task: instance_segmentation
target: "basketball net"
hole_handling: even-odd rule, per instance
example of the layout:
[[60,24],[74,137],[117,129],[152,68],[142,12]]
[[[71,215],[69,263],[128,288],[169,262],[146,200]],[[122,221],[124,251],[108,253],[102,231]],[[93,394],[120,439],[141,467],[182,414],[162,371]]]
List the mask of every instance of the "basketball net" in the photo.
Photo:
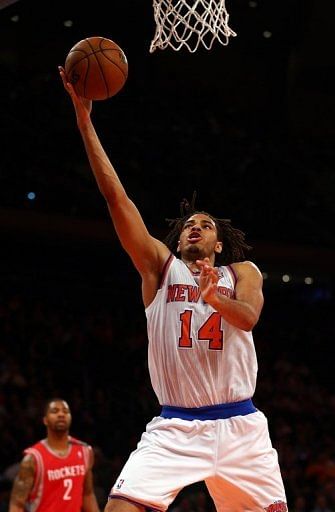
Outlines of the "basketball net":
[[182,46],[186,46],[189,51],[193,53],[198,49],[199,45],[203,45],[209,51],[216,39],[223,45],[229,44],[229,37],[233,37],[237,34],[228,26],[229,16],[225,6],[225,0],[153,0],[154,18],[156,25],[156,31],[150,47],[150,53],[153,53],[157,48],[162,49],[169,47],[177,51],[181,49]]

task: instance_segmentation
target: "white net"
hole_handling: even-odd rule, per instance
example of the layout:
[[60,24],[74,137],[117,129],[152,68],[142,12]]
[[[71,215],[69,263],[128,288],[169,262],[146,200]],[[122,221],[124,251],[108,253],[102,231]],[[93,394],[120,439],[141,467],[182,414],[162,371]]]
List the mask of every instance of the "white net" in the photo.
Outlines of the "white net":
[[154,37],[151,42],[150,51],[152,53],[157,49],[163,49],[170,47],[177,51],[181,49],[182,46],[186,46],[189,51],[193,53],[198,49],[199,45],[203,45],[207,50],[211,49],[215,39],[224,45],[228,45],[229,37],[233,37],[237,34],[228,26],[229,16],[225,6],[225,0],[153,0],[154,18],[156,25],[156,29]]

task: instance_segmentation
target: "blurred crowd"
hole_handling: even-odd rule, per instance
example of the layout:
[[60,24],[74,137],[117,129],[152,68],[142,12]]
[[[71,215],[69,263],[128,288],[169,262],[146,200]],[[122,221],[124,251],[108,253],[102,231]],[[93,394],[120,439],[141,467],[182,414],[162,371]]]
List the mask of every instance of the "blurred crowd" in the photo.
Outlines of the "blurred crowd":
[[[73,415],[72,434],[92,444],[95,451],[95,485],[99,503],[103,507],[109,490],[129,453],[134,448],[146,424],[160,409],[150,385],[147,366],[147,347],[144,311],[139,302],[124,301],[125,291],[134,288],[133,296],[140,294],[138,283],[133,283],[131,274],[123,291],[111,288],[109,295],[105,290],[83,288],[74,282],[63,286],[61,282],[40,288],[33,279],[31,286],[20,287],[19,280],[3,283],[0,301],[0,452],[0,511],[6,510],[10,490],[24,448],[45,436],[41,420],[44,399],[61,395],[70,403]],[[334,337],[334,329],[331,321],[334,304],[332,293],[323,294],[315,287],[285,287],[265,284],[265,305],[262,318],[254,333],[259,362],[259,374],[255,403],[268,417],[273,443],[278,452],[291,512],[335,512],[335,395],[332,377],[332,362],[329,355]],[[171,509],[175,512],[213,512],[213,505],[203,484],[199,483],[181,492]]]

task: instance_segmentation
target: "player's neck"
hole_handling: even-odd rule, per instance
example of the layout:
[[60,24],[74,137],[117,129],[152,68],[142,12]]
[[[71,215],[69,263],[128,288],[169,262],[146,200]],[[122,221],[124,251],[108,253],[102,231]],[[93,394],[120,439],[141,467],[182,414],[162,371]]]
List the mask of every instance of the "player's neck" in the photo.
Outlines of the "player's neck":
[[200,269],[198,267],[195,262],[183,260],[183,261],[190,271],[194,274],[198,274],[200,273]]
[[69,437],[68,433],[54,434],[56,433],[48,432],[46,442],[48,446],[51,450],[63,455],[68,452],[69,446]]
[[[196,274],[200,273],[200,270],[196,263],[196,260],[189,260],[185,258],[182,258],[182,260],[192,273]],[[213,262],[209,263],[212,264],[214,267],[215,263],[214,259],[213,258]],[[201,259],[200,257],[199,259]]]

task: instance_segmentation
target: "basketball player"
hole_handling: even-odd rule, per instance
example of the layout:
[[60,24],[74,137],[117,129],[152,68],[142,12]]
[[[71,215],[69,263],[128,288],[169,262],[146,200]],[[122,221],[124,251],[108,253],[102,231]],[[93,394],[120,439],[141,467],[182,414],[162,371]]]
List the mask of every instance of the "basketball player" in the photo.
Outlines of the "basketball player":
[[51,399],[47,404],[43,421],[47,431],[47,437],[24,451],[25,455],[21,462],[19,472],[14,482],[10,499],[9,512],[21,512],[25,510],[31,510],[35,512],[98,512],[99,510],[93,487],[92,469],[93,463],[93,454],[91,446],[70,436],[69,431],[71,423],[71,414],[68,404],[62,399]]
[[78,125],[92,170],[101,193],[106,200],[112,220],[121,243],[142,278],[142,295],[147,319],[149,346],[149,369],[153,388],[162,407],[161,414],[149,423],[136,449],[130,456],[111,491],[105,512],[142,512],[146,510],[165,511],[182,488],[196,482],[204,480],[218,511],[287,512],[286,498],[276,452],[271,444],[266,417],[252,403],[256,383],[257,363],[251,331],[258,321],[263,306],[262,277],[257,266],[243,258],[247,246],[242,232],[232,227],[230,221],[217,219],[207,213],[194,211],[194,205],[187,204],[182,217],[171,222],[173,228],[166,242],[161,242],[150,235],[137,208],[127,194],[116,172],[102,147],[91,120],[91,102],[77,96],[71,85],[67,82],[64,70],[60,68],[63,85],[72,98]]

